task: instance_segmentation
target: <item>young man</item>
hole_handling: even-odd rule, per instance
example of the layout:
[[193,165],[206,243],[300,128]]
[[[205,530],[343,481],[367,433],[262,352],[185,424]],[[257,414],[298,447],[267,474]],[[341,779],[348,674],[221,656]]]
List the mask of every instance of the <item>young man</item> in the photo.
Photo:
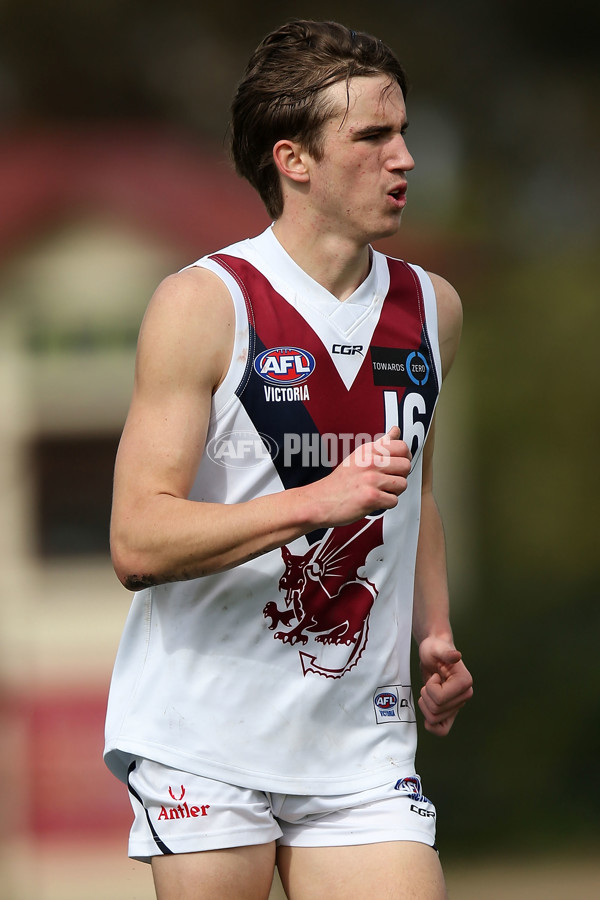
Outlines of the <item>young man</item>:
[[455,354],[462,324],[458,295],[443,279],[370,250],[370,242],[396,232],[406,200],[407,174],[414,166],[406,145],[405,74],[395,57],[382,42],[334,23],[294,22],[269,35],[255,51],[232,107],[232,149],[237,168],[258,189],[275,224],[263,234],[206,257],[159,286],[141,328],[134,393],[116,464],[112,528],[113,561],[122,583],[137,591],[116,662],[108,713],[106,759],[114,773],[128,783],[135,814],[129,855],[151,861],[158,899],[267,900],[276,860],[286,892],[294,900],[393,897],[443,898],[446,890],[434,845],[435,811],[415,773],[416,715],[408,671],[411,630],[418,645],[424,682],[418,702],[428,730],[444,736],[472,692],[470,676],[454,646],[450,624],[442,526],[432,494],[433,416],[441,381]]

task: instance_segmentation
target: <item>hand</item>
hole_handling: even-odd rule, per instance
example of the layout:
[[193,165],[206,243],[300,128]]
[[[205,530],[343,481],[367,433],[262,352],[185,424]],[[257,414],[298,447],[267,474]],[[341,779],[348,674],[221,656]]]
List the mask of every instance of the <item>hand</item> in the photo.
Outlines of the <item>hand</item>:
[[473,693],[473,680],[462,660],[461,653],[448,641],[440,638],[428,637],[423,640],[419,646],[420,663],[424,682],[418,703],[425,720],[425,729],[439,736],[444,736],[448,734],[459,711],[471,697]]
[[309,486],[309,490],[318,492],[318,505],[324,508],[324,518],[321,524],[329,527],[348,524],[378,510],[392,508],[397,505],[399,495],[405,491],[411,466],[411,453],[405,442],[400,439],[400,432],[397,426],[393,426],[388,433],[377,440],[360,446],[340,463],[331,474]]

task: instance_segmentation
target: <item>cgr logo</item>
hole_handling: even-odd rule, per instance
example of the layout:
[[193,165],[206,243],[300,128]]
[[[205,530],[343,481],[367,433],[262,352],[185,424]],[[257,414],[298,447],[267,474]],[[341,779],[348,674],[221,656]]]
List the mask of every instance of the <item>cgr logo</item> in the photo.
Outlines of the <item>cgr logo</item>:
[[426,809],[417,807],[415,804],[411,804],[410,808],[411,812],[415,813],[422,817],[435,818],[436,814],[433,810]]
[[307,351],[292,347],[279,347],[266,350],[259,354],[254,361],[255,371],[267,382],[280,385],[289,385],[298,384],[306,380],[314,371],[316,363],[314,357]]
[[332,353],[342,355],[354,355],[356,354],[363,355],[363,345],[354,345],[334,344],[332,347]]

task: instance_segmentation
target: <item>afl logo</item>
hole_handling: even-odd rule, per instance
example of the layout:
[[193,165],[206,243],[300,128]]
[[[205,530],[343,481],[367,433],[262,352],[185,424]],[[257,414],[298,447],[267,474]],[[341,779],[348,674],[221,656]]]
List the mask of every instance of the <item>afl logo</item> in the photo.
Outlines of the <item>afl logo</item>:
[[307,351],[292,347],[278,347],[263,351],[254,361],[255,371],[266,381],[272,384],[285,385],[299,384],[307,379],[314,371],[316,363],[314,357]]
[[391,710],[395,708],[398,702],[398,699],[395,694],[384,692],[379,694],[375,698],[375,705],[381,710]]

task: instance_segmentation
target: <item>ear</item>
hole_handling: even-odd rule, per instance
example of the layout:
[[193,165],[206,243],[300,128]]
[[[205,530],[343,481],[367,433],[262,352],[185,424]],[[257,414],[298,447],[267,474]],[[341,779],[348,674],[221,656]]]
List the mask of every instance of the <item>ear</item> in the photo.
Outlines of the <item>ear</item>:
[[276,166],[281,175],[297,183],[307,183],[310,179],[309,171],[307,166],[308,158],[308,153],[296,142],[285,139],[277,142],[273,148],[273,158]]

